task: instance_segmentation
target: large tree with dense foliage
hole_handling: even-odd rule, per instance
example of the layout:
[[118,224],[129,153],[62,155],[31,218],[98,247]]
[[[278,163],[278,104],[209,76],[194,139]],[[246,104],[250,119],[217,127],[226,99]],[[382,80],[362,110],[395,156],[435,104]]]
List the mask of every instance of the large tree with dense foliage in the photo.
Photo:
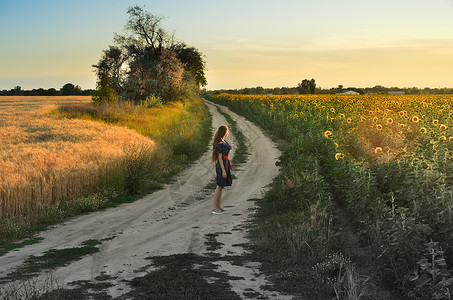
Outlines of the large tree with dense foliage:
[[82,90],[80,86],[72,84],[73,83],[66,83],[60,90],[60,94],[63,95],[78,95],[82,94]]
[[297,88],[300,94],[315,94],[316,90],[316,84],[314,79],[312,78],[311,80],[305,79],[300,83],[299,83]]
[[[206,79],[204,73],[206,66],[204,55],[195,48],[175,40],[174,35],[166,31],[161,25],[162,18],[151,14],[138,6],[128,8],[129,19],[125,25],[126,35],[114,34],[114,44],[103,51],[100,61],[95,66],[98,77],[96,102],[112,101],[113,90],[120,100],[130,100],[138,104],[151,98],[159,98],[164,102],[173,101],[186,94],[184,90],[188,88],[192,91],[206,85]],[[103,95],[103,91],[109,91],[108,95]]]

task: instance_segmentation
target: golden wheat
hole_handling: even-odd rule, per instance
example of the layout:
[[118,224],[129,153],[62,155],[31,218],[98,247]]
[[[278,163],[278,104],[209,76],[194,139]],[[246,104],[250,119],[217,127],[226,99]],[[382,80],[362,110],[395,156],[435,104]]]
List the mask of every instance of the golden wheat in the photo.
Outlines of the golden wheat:
[[49,114],[56,106],[64,104],[86,102],[90,101],[92,97],[80,96],[71,96],[67,97],[0,97],[0,217],[13,214],[17,214],[41,205],[54,204],[63,196],[70,198],[76,197],[82,194],[85,189],[97,186],[100,176],[104,175],[111,166],[119,163],[124,155],[124,148],[136,145],[154,146],[154,142],[148,138],[142,136],[133,130],[85,120],[67,119]]

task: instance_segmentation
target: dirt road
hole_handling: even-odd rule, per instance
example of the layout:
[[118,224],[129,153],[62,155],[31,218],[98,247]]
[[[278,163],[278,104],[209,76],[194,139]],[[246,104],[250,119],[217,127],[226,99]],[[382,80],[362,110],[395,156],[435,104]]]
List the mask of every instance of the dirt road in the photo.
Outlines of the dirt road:
[[[271,140],[255,125],[225,108],[220,107],[234,119],[245,136],[248,149],[250,153],[249,159],[238,169],[232,170],[235,177],[233,186],[225,189],[223,194],[222,205],[228,209],[228,213],[223,215],[212,215],[213,199],[213,190],[206,191],[205,187],[211,182],[215,175],[215,169],[210,160],[209,150],[194,164],[181,174],[174,183],[133,203],[79,217],[41,233],[42,241],[36,244],[30,245],[0,257],[0,279],[18,267],[31,255],[38,256],[48,250],[75,247],[80,246],[82,242],[90,239],[103,240],[98,252],[55,270],[53,276],[63,284],[81,280],[91,281],[102,274],[111,276],[113,285],[108,291],[111,296],[117,297],[127,292],[130,288],[127,281],[150,271],[142,268],[151,264],[145,257],[186,253],[202,254],[206,252],[206,234],[221,232],[232,233],[219,235],[217,241],[223,243],[222,247],[214,252],[222,254],[242,254],[244,250],[236,244],[247,243],[244,230],[237,230],[248,218],[254,202],[246,200],[261,197],[262,192],[278,173],[278,168],[274,165],[280,153]],[[231,281],[232,290],[242,297],[245,290],[254,291],[270,298],[286,299],[286,297],[271,292],[263,291],[260,287],[266,283],[264,276],[260,275],[256,264],[251,263],[241,267],[223,261],[218,263],[219,269],[244,279]],[[213,128],[227,123],[214,104],[206,102],[213,117]],[[227,139],[233,147],[233,155],[236,142],[231,134]]]

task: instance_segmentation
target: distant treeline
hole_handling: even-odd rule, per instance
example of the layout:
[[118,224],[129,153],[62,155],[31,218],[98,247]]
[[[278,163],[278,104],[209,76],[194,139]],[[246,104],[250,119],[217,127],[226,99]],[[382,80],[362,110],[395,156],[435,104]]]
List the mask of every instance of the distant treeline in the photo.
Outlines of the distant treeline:
[[82,90],[80,86],[68,83],[58,90],[54,88],[45,89],[41,88],[29,90],[24,90],[19,86],[15,86],[13,89],[0,91],[0,96],[48,96],[71,95],[94,95],[94,89]]
[[[350,87],[343,87],[341,85],[335,88],[323,89],[317,86],[314,91],[315,94],[334,94],[349,91],[354,91],[363,94],[387,94],[393,92],[401,92],[405,94],[453,94],[453,88],[425,88],[421,89],[416,87],[406,88],[390,87],[386,87],[378,85],[373,87],[362,88]],[[308,94],[301,91],[300,85],[297,87],[287,87],[265,88],[259,86],[257,87],[237,89],[224,89],[207,91],[208,94],[220,93],[235,94],[271,94],[275,95],[294,94]]]

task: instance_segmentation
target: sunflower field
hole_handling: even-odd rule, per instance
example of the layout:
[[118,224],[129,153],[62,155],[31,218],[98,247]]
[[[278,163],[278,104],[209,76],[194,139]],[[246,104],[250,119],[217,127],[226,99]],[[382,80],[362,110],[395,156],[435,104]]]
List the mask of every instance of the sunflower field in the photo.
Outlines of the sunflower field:
[[[370,259],[377,260],[391,287],[407,299],[450,299],[453,288],[453,277],[449,271],[453,264],[453,95],[238,95],[221,94],[208,96],[209,100],[227,106],[234,111],[243,115],[289,143],[278,163],[282,171],[274,184],[274,188],[259,203],[257,217],[279,213],[292,230],[286,237],[293,260],[300,260],[301,255],[310,256],[316,261],[333,252],[338,242],[335,236],[335,217],[339,208],[351,215],[355,226],[363,239],[370,244]],[[272,235],[265,236],[262,229],[259,239],[269,241]],[[301,237],[301,228],[310,233]],[[281,224],[272,228],[283,228]]]

